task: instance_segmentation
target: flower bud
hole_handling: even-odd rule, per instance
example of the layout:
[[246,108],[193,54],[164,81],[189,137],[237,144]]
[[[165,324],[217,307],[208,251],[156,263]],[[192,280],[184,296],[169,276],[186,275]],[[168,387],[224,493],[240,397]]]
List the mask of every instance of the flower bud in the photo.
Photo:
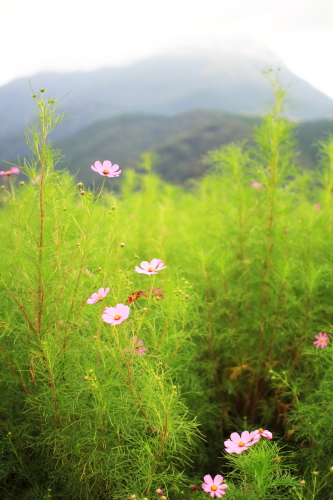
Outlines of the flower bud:
[[143,308],[142,311],[146,312],[147,310],[147,308]]
[[134,255],[134,258],[137,259],[140,257],[138,255]]
[[173,389],[177,389],[177,386],[173,385],[172,388]]
[[1,185],[1,189],[4,190],[5,188],[5,186],[3,185]]
[[80,193],[80,195],[83,195],[81,196],[85,195],[85,191],[83,190],[81,190]]
[[40,91],[41,93],[45,92],[45,88],[41,88]]
[[301,480],[300,482],[299,480],[299,484],[303,485],[307,482],[305,480]]
[[189,295],[185,295],[185,298],[188,299],[189,297]]
[[114,206],[112,206],[111,209],[114,210],[117,208]]
[[136,495],[134,494],[133,493],[130,497],[130,499],[134,500],[135,498],[136,500]]
[[33,94],[32,97],[35,98],[38,96],[35,94]]
[[120,246],[123,247],[125,246],[125,243],[120,243]]
[[78,188],[79,187],[82,187],[84,185],[82,184],[84,183],[81,182],[77,183]]
[[88,376],[84,376],[83,380],[86,381],[88,380]]
[[24,181],[20,181],[20,185],[24,185],[26,183]]
[[312,474],[314,475],[318,475],[318,471],[313,471]]
[[190,488],[192,490],[197,490],[197,486],[195,485],[191,485]]
[[160,495],[163,495],[164,491],[163,490],[158,488],[157,490],[156,488],[156,493]]
[[161,500],[167,500],[167,497],[163,495],[162,497],[161,495]]

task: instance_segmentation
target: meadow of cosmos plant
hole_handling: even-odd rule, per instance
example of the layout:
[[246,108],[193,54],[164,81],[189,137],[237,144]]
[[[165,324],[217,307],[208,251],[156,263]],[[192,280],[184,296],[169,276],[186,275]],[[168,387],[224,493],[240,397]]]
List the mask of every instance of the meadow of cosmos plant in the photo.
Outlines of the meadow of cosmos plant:
[[319,144],[318,166],[315,172],[300,172],[295,166],[296,151],[292,125],[283,115],[284,90],[273,80],[274,104],[253,133],[255,148],[235,143],[207,154],[208,175],[185,188],[169,185],[151,173],[143,175],[112,163],[112,156],[84,166],[103,178],[102,188],[96,191],[59,168],[67,163],[48,137],[65,117],[57,113],[55,99],[47,97],[44,89],[33,95],[37,112],[24,137],[33,154],[1,173],[1,226],[0,377],[1,391],[0,424],[1,455],[0,470],[1,499],[140,500],[201,500],[218,497],[233,500],[332,499],[333,468],[333,372],[332,353],[333,295],[332,249],[333,223],[333,137]]

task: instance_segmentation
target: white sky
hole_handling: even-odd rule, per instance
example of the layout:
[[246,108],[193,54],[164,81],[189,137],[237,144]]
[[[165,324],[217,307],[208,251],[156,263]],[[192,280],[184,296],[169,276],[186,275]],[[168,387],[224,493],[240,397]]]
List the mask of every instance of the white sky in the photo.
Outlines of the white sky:
[[333,0],[107,0],[43,0],[0,0],[1,27],[0,32],[0,86],[20,76],[30,76],[42,70],[71,71],[96,69],[102,67],[129,63],[159,53],[186,47],[197,47],[221,49],[231,40],[251,40],[275,52],[294,73],[333,98]]

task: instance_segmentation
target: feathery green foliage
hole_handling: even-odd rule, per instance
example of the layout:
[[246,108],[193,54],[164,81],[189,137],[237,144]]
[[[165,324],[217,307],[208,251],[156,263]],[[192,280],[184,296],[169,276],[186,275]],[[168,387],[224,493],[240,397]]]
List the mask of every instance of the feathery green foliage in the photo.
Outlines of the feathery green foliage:
[[[296,171],[293,127],[282,114],[285,91],[275,85],[275,104],[254,131],[255,148],[233,143],[205,156],[210,173],[187,190],[167,184],[152,173],[153,157],[145,155],[146,175],[128,169],[121,174],[125,177],[120,196],[110,190],[97,192],[77,185],[65,170],[53,170],[62,157],[49,141],[48,135],[65,116],[57,115],[56,104],[41,91],[35,98],[39,112],[26,137],[33,154],[21,167],[30,183],[16,187],[10,175],[1,192],[1,330],[0,487],[5,499],[122,499],[131,495],[151,498],[159,487],[171,498],[207,497],[207,493],[187,489],[193,480],[199,485],[205,474],[217,475],[221,469],[229,486],[225,498],[300,498],[310,500],[332,497],[332,479],[324,474],[332,465],[332,345],[317,350],[312,343],[318,332],[332,332],[332,164],[332,137],[321,143],[320,175],[313,176]],[[229,433],[264,427],[286,441],[284,454],[274,442],[261,441],[238,456],[220,456]],[[104,307],[126,304],[137,291],[145,291],[131,303],[129,319],[112,327],[101,320]],[[133,272],[138,256],[140,260],[162,259],[168,267],[152,277]],[[107,298],[93,305],[85,302],[100,287],[111,287]],[[133,337],[144,340],[146,356],[134,355]],[[314,483],[314,469],[325,479]],[[304,476],[305,486],[298,483]]]

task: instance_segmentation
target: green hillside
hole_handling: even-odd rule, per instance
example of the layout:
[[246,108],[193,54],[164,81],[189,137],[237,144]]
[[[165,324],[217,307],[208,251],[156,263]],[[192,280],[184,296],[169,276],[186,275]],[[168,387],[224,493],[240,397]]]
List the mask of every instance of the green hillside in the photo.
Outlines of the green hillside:
[[[88,184],[95,178],[89,166],[97,160],[109,159],[125,168],[134,168],[138,166],[141,154],[148,151],[157,153],[154,170],[164,178],[175,183],[184,183],[187,179],[200,177],[206,169],[202,157],[210,150],[218,148],[224,144],[246,140],[251,144],[252,127],[259,122],[259,118],[232,115],[216,111],[198,110],[183,113],[174,117],[143,115],[128,115],[101,121],[57,143],[58,147],[63,150],[66,158],[66,165],[73,174],[79,172],[79,179]],[[303,122],[295,130],[299,152],[298,164],[305,168],[314,168],[317,150],[316,142],[325,138],[328,132],[333,132],[333,122],[329,120]]]

